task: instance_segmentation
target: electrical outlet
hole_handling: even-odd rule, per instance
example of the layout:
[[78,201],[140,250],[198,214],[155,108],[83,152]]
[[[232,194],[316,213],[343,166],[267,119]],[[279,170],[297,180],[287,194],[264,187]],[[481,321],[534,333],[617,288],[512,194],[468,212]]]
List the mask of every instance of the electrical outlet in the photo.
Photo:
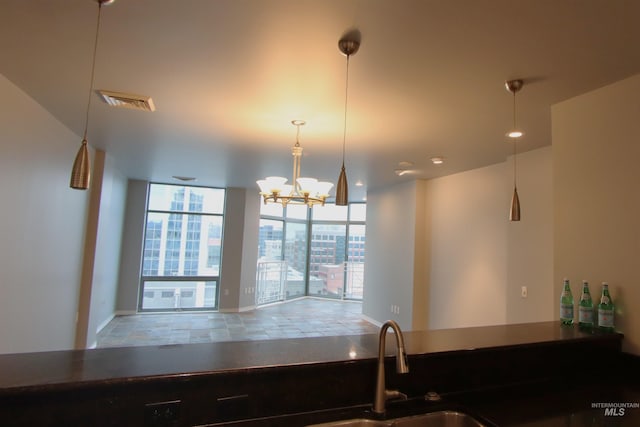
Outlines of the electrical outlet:
[[527,298],[528,294],[528,290],[526,286],[522,286],[521,289],[521,297],[523,298]]
[[144,410],[144,426],[149,427],[161,427],[177,425],[179,419],[181,400],[177,400],[173,401],[161,402],[146,404]]

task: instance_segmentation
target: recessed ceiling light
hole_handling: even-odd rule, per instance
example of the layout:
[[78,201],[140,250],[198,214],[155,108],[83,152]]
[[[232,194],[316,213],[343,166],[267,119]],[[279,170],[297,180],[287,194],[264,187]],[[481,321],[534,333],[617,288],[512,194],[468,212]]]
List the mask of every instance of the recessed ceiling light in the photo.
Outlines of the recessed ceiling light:
[[415,164],[413,162],[407,161],[402,161],[398,163],[399,168],[404,169],[406,169],[411,167]]
[[429,160],[431,160],[433,164],[438,165],[443,164],[444,162],[444,157],[438,156],[434,157],[433,157]]
[[172,176],[172,178],[185,182],[194,181],[197,179],[195,177],[179,176]]
[[357,180],[359,181],[356,181],[355,186],[360,187],[362,187],[364,185],[362,181],[361,180]]
[[394,172],[396,175],[401,176],[410,172],[409,170],[403,169],[395,169]]

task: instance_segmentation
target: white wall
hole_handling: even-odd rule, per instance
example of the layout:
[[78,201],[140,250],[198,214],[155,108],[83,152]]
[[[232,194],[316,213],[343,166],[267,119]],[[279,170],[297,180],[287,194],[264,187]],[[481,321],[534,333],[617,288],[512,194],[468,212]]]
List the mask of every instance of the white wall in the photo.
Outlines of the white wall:
[[0,214],[1,233],[0,246],[0,284],[2,292],[0,302],[0,353],[32,352],[73,348],[86,215],[88,199],[87,192],[69,189],[70,170],[81,139],[58,121],[39,105],[0,74],[0,199],[4,202]]
[[637,260],[640,253],[640,192],[638,188],[640,181],[640,73],[630,78],[552,106],[552,117],[554,192],[554,281],[555,287],[554,300],[559,299],[561,280],[565,276],[572,280],[574,296],[579,292],[579,283],[583,278],[590,281],[592,294],[599,296],[601,281],[608,281],[616,309],[616,327],[625,334],[623,349],[640,356],[640,271]]
[[507,182],[506,164],[495,165],[427,181],[427,206],[431,217],[429,227],[431,235],[430,289],[428,327],[434,329],[465,327],[506,323],[507,238],[510,192]]
[[100,181],[100,201],[98,209],[98,222],[96,243],[94,253],[84,256],[94,256],[89,319],[85,347],[94,347],[96,343],[96,335],[113,317],[115,313],[120,265],[120,254],[124,217],[124,211],[127,189],[127,179],[116,167],[113,158],[101,151],[97,151],[94,172],[94,186]]
[[[416,212],[421,184],[412,181],[395,185],[384,189],[369,191],[367,195],[366,246],[366,263],[364,275],[363,315],[379,323],[389,319],[396,320],[404,330],[413,329],[413,298],[415,281],[414,274],[416,241],[423,237],[416,234]],[[399,307],[399,313],[391,313],[391,305]]]
[[128,180],[123,232],[116,309],[117,314],[132,314],[137,312],[139,293],[138,293],[142,257],[148,182],[139,180]]
[[219,311],[224,312],[234,312],[251,309],[255,306],[255,287],[258,246],[259,198],[256,191],[252,191],[242,188],[227,188],[226,194],[222,262],[221,269]]
[[241,257],[242,261],[240,276],[240,296],[238,306],[243,309],[255,307],[255,297],[257,266],[260,214],[260,206],[261,200],[257,190],[248,190],[245,191],[245,204],[242,253]]

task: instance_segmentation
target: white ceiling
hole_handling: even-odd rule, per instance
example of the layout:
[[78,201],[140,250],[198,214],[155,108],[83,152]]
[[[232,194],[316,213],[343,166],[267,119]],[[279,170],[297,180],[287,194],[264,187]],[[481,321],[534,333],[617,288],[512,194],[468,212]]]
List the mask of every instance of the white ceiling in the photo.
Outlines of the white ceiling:
[[[308,121],[301,134],[303,174],[337,181],[341,159],[346,60],[337,47],[338,38],[349,29],[358,28],[363,36],[360,51],[351,58],[346,161],[352,200],[360,199],[366,190],[418,177],[431,178],[504,161],[513,149],[504,134],[511,125],[512,95],[504,89],[504,80],[523,77],[526,85],[518,95],[518,123],[526,132],[517,149],[528,150],[551,144],[551,105],[640,72],[640,1],[632,0],[119,0],[103,8],[94,88],[151,95],[158,110],[152,113],[109,107],[93,95],[88,143],[111,154],[127,177],[172,182],[171,175],[196,176],[200,185],[256,187],[255,180],[268,175],[291,176],[290,148],[295,141],[294,118]],[[0,72],[44,107],[82,138],[98,4],[93,0],[1,0],[0,5]],[[393,171],[402,160],[415,162],[414,173],[398,177]],[[446,164],[434,167],[428,160],[434,156],[445,156]],[[353,186],[358,179],[366,184],[361,189]]]

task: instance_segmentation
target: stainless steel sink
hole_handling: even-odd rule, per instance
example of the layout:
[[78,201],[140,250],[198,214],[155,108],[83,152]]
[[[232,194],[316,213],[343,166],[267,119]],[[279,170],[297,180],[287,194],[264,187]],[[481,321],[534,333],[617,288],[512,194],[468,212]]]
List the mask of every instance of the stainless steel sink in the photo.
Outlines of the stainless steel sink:
[[316,424],[307,427],[487,427],[475,418],[465,413],[454,411],[438,411],[430,413],[386,420],[352,419],[320,424]]
[[306,427],[387,427],[392,426],[391,421],[383,421],[364,419],[349,419],[347,420],[337,421],[333,422],[318,424],[311,425]]
[[465,413],[454,411],[439,411],[431,413],[392,420],[390,426],[397,427],[419,427],[423,426],[428,427],[485,427],[485,424],[482,423],[475,418]]

